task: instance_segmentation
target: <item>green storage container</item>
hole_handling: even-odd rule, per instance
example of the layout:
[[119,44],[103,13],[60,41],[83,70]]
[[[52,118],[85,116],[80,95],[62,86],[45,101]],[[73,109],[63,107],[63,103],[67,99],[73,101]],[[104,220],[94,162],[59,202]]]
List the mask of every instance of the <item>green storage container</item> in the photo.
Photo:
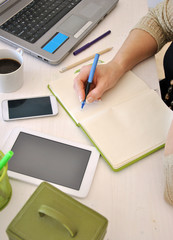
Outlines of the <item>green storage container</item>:
[[102,240],[106,232],[108,221],[105,217],[88,207],[82,204],[68,195],[59,190],[53,186],[45,182],[42,182],[26,203],[9,225],[6,231],[10,240]]

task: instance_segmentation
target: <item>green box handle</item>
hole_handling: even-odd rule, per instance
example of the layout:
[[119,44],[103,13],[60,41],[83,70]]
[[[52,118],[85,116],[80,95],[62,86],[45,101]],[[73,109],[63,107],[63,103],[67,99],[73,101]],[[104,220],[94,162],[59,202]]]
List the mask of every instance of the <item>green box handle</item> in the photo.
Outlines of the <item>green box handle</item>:
[[71,237],[74,237],[77,233],[76,227],[71,223],[73,222],[70,222],[68,218],[58,211],[46,205],[41,205],[38,211],[38,212],[41,218],[42,217],[46,215],[50,217],[51,218],[52,218],[60,223],[69,233]]

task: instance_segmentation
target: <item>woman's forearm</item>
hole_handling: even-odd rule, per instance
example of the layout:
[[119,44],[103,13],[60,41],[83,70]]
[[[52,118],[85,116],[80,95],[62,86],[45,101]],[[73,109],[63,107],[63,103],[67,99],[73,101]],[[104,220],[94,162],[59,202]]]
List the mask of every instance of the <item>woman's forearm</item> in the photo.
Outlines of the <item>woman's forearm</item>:
[[122,70],[122,74],[123,74],[129,70],[130,70],[136,65],[140,62],[153,55],[157,52],[157,43],[153,37],[148,33],[143,30],[137,29],[133,29],[135,30],[132,30],[120,49],[112,60],[112,64],[118,64]]

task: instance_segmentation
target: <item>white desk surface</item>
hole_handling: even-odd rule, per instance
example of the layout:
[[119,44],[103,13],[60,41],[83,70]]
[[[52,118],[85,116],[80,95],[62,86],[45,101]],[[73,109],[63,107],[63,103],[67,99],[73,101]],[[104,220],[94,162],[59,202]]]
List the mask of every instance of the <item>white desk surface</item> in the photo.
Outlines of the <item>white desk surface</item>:
[[[84,199],[77,199],[81,202],[94,209],[104,215],[109,221],[107,232],[105,240],[169,240],[173,239],[173,208],[166,203],[163,197],[164,187],[163,156],[163,149],[146,158],[117,173],[112,171],[106,162],[100,158],[96,173],[88,196]],[[6,98],[28,97],[42,95],[46,95],[50,93],[46,85],[51,81],[57,81],[61,78],[66,77],[73,74],[78,67],[65,73],[59,73],[59,69],[70,64],[95,52],[111,46],[115,47],[112,51],[99,57],[106,62],[112,58],[121,45],[127,35],[129,30],[134,26],[138,19],[147,12],[147,0],[120,0],[117,6],[80,45],[80,46],[93,39],[109,29],[113,32],[108,36],[82,53],[75,57],[71,54],[58,66],[51,66],[24,53],[24,84],[22,88],[14,93],[0,94],[0,101]],[[6,138],[14,127],[21,126],[44,132],[44,133],[77,141],[82,143],[91,144],[87,138],[80,129],[76,127],[72,120],[67,115],[63,109],[59,106],[59,114],[54,117],[8,122],[4,122],[0,113],[0,149],[2,149]],[[13,191],[12,197],[8,205],[4,210],[0,212],[0,240],[7,240],[8,238],[5,232],[8,225],[18,212],[36,188],[36,186],[12,179],[10,179]],[[134,72],[149,84],[153,89],[158,89],[158,83],[155,65],[153,57],[135,67]],[[0,48],[11,48],[10,46],[0,42]]]

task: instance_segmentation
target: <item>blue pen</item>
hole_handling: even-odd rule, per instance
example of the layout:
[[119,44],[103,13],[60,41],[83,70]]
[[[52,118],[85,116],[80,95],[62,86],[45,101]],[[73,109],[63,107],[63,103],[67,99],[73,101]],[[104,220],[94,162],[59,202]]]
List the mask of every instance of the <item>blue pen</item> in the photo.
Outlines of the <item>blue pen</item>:
[[86,98],[89,92],[90,88],[90,84],[92,83],[95,71],[99,58],[100,55],[98,54],[96,54],[93,62],[89,76],[86,87],[85,92],[85,98],[81,105],[81,109],[83,109],[84,106],[86,101]]

